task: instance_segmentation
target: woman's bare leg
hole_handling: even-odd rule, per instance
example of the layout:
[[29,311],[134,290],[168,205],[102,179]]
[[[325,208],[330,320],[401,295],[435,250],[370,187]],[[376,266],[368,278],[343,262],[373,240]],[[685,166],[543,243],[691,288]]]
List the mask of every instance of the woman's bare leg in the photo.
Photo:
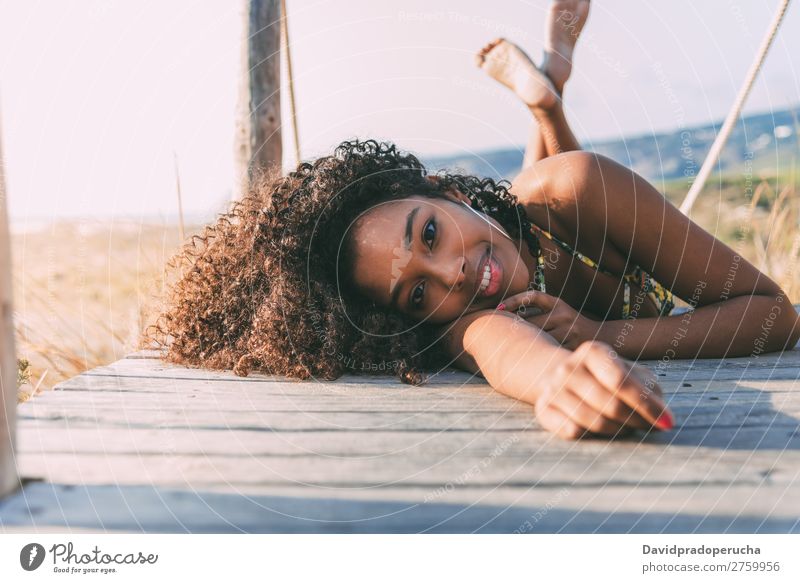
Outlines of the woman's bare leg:
[[548,109],[542,109],[530,108],[536,121],[533,125],[541,143],[538,147],[544,148],[545,156],[531,159],[532,163],[545,157],[555,155],[563,152],[582,149],[567,122],[560,100],[557,105]]
[[566,151],[579,150],[580,146],[574,136],[566,120],[563,108],[563,97],[564,87],[571,74],[574,49],[578,38],[587,20],[590,6],[590,0],[554,0],[551,5],[546,28],[546,47],[542,66],[542,70],[551,81],[560,98],[557,109],[546,111],[532,111],[537,122],[532,125],[529,146],[533,146],[531,154],[524,159],[523,168],[547,156]]
[[524,155],[522,165],[523,170],[529,167],[537,161],[547,157],[548,156],[546,143],[540,131],[538,122],[533,122],[530,127],[529,136]]
[[590,0],[553,0],[546,25],[546,41],[543,61],[541,69],[549,78],[559,94],[563,95],[564,87],[572,72],[574,48],[588,17],[590,6]]
[[551,6],[547,27],[547,41],[542,70],[538,69],[522,50],[505,40],[499,39],[484,47],[477,57],[478,64],[494,78],[513,90],[528,106],[535,120],[531,127],[522,166],[523,170],[540,159],[562,152],[581,149],[565,117],[562,100],[564,87],[571,73],[574,46],[588,16],[589,0],[555,0]]
[[540,71],[520,48],[504,39],[497,39],[485,47],[477,56],[480,65],[489,75],[509,88],[526,104],[537,122],[532,130],[524,161],[532,163],[542,158],[566,151],[579,149],[579,145],[566,120],[563,110],[561,98],[556,88],[547,75]]

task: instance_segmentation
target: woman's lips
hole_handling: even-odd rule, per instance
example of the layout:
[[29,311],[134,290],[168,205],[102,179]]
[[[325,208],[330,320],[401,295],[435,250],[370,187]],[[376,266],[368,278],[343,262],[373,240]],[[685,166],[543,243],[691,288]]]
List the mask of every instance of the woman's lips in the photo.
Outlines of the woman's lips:
[[483,298],[491,297],[499,291],[502,283],[502,268],[498,261],[490,254],[487,254],[484,259],[480,264],[478,268],[478,289],[480,289],[481,282],[483,281],[483,276],[487,263],[490,270],[490,280],[487,287],[482,291],[478,293],[478,297]]

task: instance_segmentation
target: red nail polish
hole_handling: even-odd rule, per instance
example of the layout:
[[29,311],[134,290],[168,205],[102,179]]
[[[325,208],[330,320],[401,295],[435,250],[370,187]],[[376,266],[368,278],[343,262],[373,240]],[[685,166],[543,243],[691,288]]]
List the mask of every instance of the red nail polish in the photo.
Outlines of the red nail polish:
[[505,305],[504,303],[500,303],[496,308],[498,310],[505,310]]
[[654,425],[660,429],[667,430],[674,428],[674,421],[672,417],[669,412],[665,410],[657,419]]

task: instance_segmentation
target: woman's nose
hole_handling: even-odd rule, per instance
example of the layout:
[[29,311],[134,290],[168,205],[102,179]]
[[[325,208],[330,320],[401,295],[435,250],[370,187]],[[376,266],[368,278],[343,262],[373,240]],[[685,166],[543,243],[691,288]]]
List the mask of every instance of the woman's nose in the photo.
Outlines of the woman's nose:
[[443,285],[449,289],[460,290],[466,279],[466,261],[463,256],[441,265],[438,275]]

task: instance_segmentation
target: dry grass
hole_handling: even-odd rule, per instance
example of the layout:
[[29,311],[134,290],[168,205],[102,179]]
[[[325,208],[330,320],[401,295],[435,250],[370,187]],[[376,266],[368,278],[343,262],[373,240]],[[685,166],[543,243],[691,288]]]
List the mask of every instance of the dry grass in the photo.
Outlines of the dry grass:
[[[786,291],[794,304],[800,301],[800,276],[798,262],[800,251],[800,201],[798,197],[798,183],[796,175],[792,173],[778,177],[756,177],[752,179],[728,179],[705,189],[699,198],[691,215],[693,220],[732,248],[779,284]],[[666,194],[677,205],[683,198],[684,192],[675,190]]]
[[769,211],[764,213],[760,220],[751,220],[746,223],[752,225],[752,234],[744,233],[742,238],[752,250],[749,254],[759,268],[777,281],[793,300],[797,300],[800,284],[797,271],[798,253],[800,249],[800,205],[797,200],[796,189],[786,185],[776,194],[767,182],[763,182],[757,187],[752,201],[748,208],[748,214],[754,213],[761,197],[769,197],[774,199]]
[[163,280],[164,264],[180,245],[177,226],[119,222],[81,221],[57,223],[37,230],[12,233],[15,323],[18,356],[29,361],[27,376],[19,391],[19,400],[24,401],[36,391],[44,390],[87,369],[112,362],[140,347],[140,333],[152,317]]
[[[21,401],[85,370],[117,360],[140,346],[140,333],[153,316],[164,279],[164,265],[180,245],[177,225],[82,221],[58,223],[39,230],[13,234],[15,313],[19,357],[28,360],[27,378],[18,393]],[[795,303],[800,297],[800,274],[797,267],[800,247],[800,204],[796,174],[778,178],[728,179],[705,190],[692,213],[692,218],[778,282]],[[666,192],[674,203],[679,203],[686,190],[680,184]],[[199,227],[188,229],[187,236],[199,231]]]

